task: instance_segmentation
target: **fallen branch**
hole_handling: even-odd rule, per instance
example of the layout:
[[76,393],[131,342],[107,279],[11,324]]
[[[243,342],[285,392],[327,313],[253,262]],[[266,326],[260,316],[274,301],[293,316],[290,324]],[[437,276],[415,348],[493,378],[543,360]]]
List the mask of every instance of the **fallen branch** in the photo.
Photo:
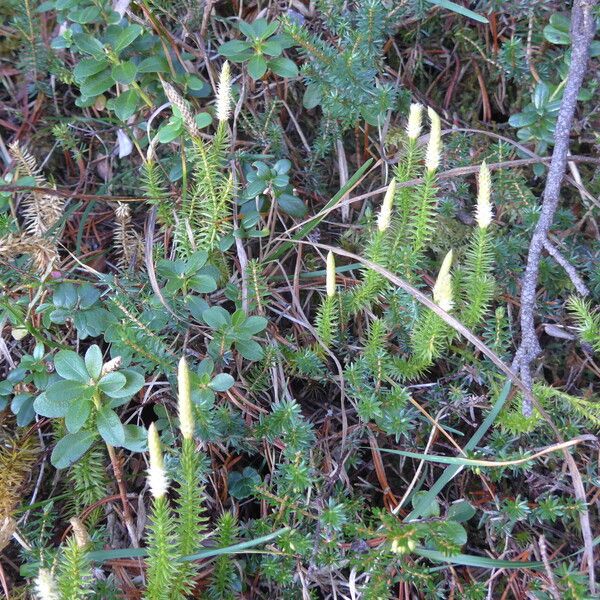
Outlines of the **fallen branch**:
[[[520,371],[521,379],[527,388],[531,391],[532,383],[531,364],[542,352],[535,330],[534,314],[536,302],[536,291],[540,259],[559,202],[561,186],[567,165],[570,137],[578,96],[587,68],[590,45],[595,32],[595,26],[592,10],[597,0],[575,0],[572,11],[571,26],[572,51],[571,62],[557,121],[554,137],[555,144],[544,191],[541,213],[530,243],[526,267],[521,289],[521,343],[516,353],[512,367]],[[530,415],[532,411],[531,401],[524,396],[523,411],[525,415]]]
[[[554,148],[544,191],[541,212],[530,243],[526,267],[521,289],[521,313],[520,317],[521,333],[521,343],[516,353],[512,366],[512,371],[519,370],[521,380],[529,392],[523,396],[523,414],[530,415],[532,411],[532,398],[531,391],[533,382],[530,364],[540,355],[542,350],[536,335],[534,317],[537,283],[541,253],[547,241],[547,237],[559,202],[561,186],[567,166],[570,137],[579,92],[587,70],[590,46],[595,32],[595,24],[592,10],[597,0],[574,0],[571,18],[571,34],[572,46],[571,61],[554,135]],[[579,516],[585,548],[585,553],[582,562],[587,563],[590,590],[593,596],[596,591],[592,535],[589,512],[585,509]],[[570,472],[576,497],[585,504],[586,494],[581,477],[574,459],[568,452],[563,451]],[[558,430],[552,425],[553,431],[560,436]]]

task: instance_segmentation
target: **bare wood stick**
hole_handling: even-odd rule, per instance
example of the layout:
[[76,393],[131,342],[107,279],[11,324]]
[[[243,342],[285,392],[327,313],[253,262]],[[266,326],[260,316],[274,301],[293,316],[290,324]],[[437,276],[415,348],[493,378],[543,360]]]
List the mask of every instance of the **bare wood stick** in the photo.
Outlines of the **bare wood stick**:
[[[577,103],[577,97],[587,70],[590,45],[595,32],[595,26],[592,10],[597,0],[576,0],[573,6],[571,22],[572,53],[571,62],[557,121],[554,138],[555,143],[544,192],[541,213],[530,243],[526,267],[521,289],[521,342],[512,365],[514,370],[519,369],[522,382],[531,390],[533,382],[531,371],[531,364],[542,352],[535,330],[534,314],[536,302],[536,290],[541,254],[559,202],[561,186],[567,165],[571,130]],[[530,416],[533,404],[524,396],[523,413]]]
[[[514,370],[519,370],[521,379],[530,393],[523,396],[523,414],[532,414],[532,397],[531,392],[533,381],[530,364],[540,355],[542,350],[536,335],[534,317],[537,283],[541,254],[559,202],[561,186],[567,166],[570,137],[579,91],[587,70],[590,45],[595,32],[595,24],[592,10],[596,4],[596,0],[574,0],[571,18],[571,29],[572,49],[571,62],[558,116],[554,137],[555,144],[544,191],[541,213],[530,244],[526,268],[521,289],[521,343],[516,353],[512,366]],[[593,538],[587,507],[579,516],[585,548],[583,563],[587,562],[590,592],[595,596],[596,588],[593,551]],[[576,497],[586,505],[586,495],[582,480],[576,464],[572,456],[565,451],[564,456],[570,471]],[[556,434],[561,435],[555,427],[551,425]]]

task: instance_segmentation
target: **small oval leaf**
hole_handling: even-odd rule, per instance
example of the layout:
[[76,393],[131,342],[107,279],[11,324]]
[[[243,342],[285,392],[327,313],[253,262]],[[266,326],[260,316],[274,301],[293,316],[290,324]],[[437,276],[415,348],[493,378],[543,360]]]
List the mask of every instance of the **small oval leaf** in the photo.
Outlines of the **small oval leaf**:
[[62,438],[56,445],[51,456],[51,462],[54,467],[58,469],[63,469],[69,467],[85,453],[93,444],[95,437],[95,433],[87,430],[69,434]]
[[117,447],[122,446],[125,440],[125,433],[124,428],[117,414],[108,406],[104,406],[98,413],[96,419],[96,424],[98,431],[106,443]]

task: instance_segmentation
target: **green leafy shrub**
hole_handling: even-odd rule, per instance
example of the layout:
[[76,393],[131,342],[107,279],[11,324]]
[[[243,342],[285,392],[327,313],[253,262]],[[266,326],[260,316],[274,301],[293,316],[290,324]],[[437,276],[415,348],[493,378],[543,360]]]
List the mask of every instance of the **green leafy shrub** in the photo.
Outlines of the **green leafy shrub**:
[[260,18],[251,23],[241,20],[238,24],[239,31],[245,36],[247,40],[234,40],[226,42],[219,46],[219,54],[237,63],[247,63],[248,74],[255,80],[261,79],[268,70],[282,77],[295,77],[299,73],[296,64],[288,58],[281,56],[283,51],[293,45],[286,36],[276,33],[279,27],[279,23],[275,22],[268,23],[267,20]]
[[123,425],[114,408],[126,403],[144,385],[144,376],[132,369],[119,369],[119,359],[104,363],[100,348],[95,344],[88,348],[84,360],[75,352],[62,350],[53,358],[57,376],[35,400],[33,407],[38,415],[53,418],[63,418],[68,433],[57,442],[52,454],[52,463],[58,470],[71,465],[90,449],[99,436],[109,445],[138,451],[144,447],[144,437],[137,425]]

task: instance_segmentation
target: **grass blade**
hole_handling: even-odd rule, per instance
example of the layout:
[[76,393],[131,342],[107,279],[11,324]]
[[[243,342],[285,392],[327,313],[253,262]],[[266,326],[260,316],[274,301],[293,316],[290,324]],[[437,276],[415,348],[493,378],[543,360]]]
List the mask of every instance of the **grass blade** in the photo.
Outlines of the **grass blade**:
[[544,567],[543,562],[531,561],[530,562],[493,559],[488,557],[462,554],[450,555],[446,555],[441,552],[429,549],[417,547],[414,551],[418,555],[431,561],[438,562],[489,569],[539,569]]
[[[462,468],[461,466],[451,465],[446,468],[440,477],[434,484],[427,493],[422,496],[413,509],[404,520],[409,521],[419,518],[427,509],[431,504],[439,493],[454,476],[459,473]],[[492,409],[467,443],[463,449],[467,451],[474,449],[494,422],[509,396],[512,386],[512,382],[508,379],[503,387],[499,396]]]
[[[183,557],[181,560],[185,562],[198,560],[204,558],[209,558],[220,555],[241,553],[247,549],[255,547],[275,539],[290,529],[288,527],[284,527],[270,534],[251,540],[222,548],[208,548],[193,555]],[[148,554],[145,548],[128,548],[126,549],[121,549],[91,552],[87,554],[90,561],[99,563],[111,560],[126,558],[143,558]]]
[[488,19],[485,17],[449,0],[426,0],[430,3],[441,7],[466,17],[485,24],[489,23]]
[[444,456],[418,453],[393,449],[381,448],[380,451],[431,462],[453,465],[482,467],[491,468],[501,468],[514,465],[523,464],[534,460],[549,453],[561,450],[575,445],[585,441],[591,441],[597,439],[592,435],[584,435],[566,442],[552,445],[545,448],[535,453],[519,459],[504,461],[493,461],[473,459],[457,456]]

